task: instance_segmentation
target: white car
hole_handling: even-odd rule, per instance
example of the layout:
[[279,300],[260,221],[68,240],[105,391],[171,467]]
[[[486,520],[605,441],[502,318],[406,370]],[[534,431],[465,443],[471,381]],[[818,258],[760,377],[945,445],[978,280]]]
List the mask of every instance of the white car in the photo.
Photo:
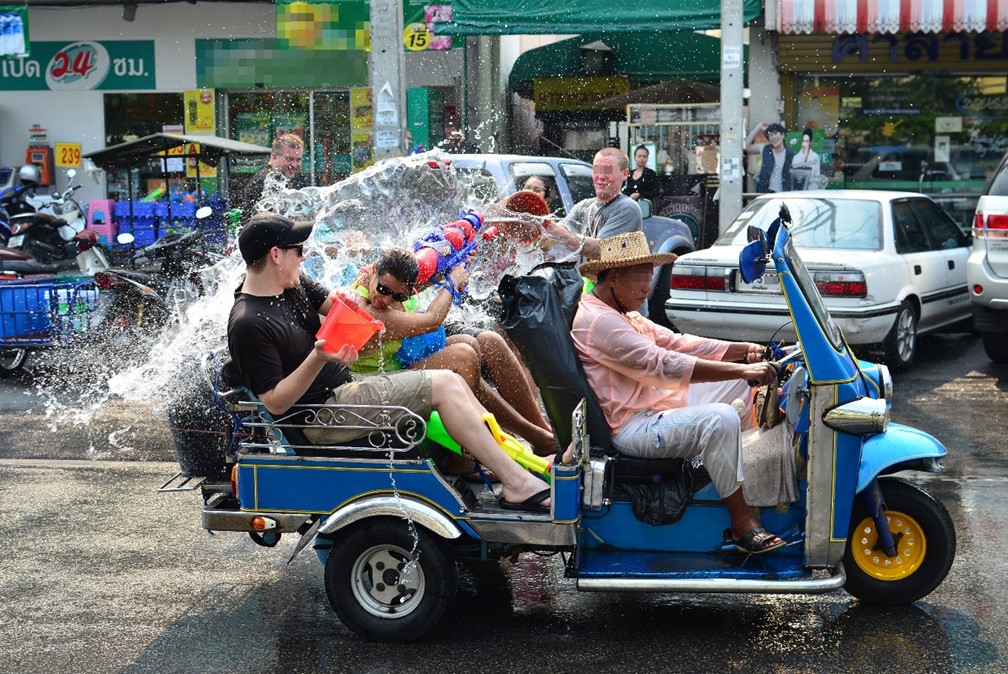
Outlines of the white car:
[[917,335],[970,319],[971,310],[965,272],[971,239],[940,206],[924,194],[868,190],[823,190],[770,194],[754,199],[711,248],[681,256],[674,264],[666,310],[669,320],[682,332],[718,338],[761,342],[794,340],[796,336],[774,271],[748,285],[741,280],[738,265],[739,250],[747,243],[747,227],[751,224],[764,230],[777,218],[782,204],[786,204],[793,219],[791,234],[829,309],[850,345],[880,346],[894,370],[910,367],[916,354]]
[[978,203],[973,224],[973,249],[967,264],[967,277],[971,293],[975,326],[980,333],[985,350],[990,359],[997,363],[1008,363],[1008,153],[1007,153],[988,182]]

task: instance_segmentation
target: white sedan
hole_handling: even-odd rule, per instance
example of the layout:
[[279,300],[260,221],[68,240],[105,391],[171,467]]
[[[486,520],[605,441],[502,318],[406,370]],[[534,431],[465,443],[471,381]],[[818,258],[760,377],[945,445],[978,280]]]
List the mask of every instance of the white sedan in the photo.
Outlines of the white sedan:
[[739,276],[738,253],[747,242],[748,225],[765,230],[778,215],[781,205],[786,204],[793,218],[791,234],[827,305],[850,345],[882,346],[886,358],[896,371],[912,365],[916,352],[917,336],[971,318],[965,270],[971,239],[944,210],[927,196],[915,193],[866,190],[826,190],[770,194],[754,199],[711,248],[680,256],[673,266],[670,295],[665,307],[669,320],[682,332],[724,339],[763,342],[796,339],[773,265],[762,278],[746,285]]

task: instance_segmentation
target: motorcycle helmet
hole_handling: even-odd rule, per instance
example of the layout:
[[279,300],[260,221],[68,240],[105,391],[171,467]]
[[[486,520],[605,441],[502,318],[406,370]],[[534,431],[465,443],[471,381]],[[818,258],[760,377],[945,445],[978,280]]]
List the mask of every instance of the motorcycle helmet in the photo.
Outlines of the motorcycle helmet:
[[19,171],[19,178],[22,183],[30,187],[38,187],[41,183],[41,176],[39,168],[33,164],[26,164],[21,167]]

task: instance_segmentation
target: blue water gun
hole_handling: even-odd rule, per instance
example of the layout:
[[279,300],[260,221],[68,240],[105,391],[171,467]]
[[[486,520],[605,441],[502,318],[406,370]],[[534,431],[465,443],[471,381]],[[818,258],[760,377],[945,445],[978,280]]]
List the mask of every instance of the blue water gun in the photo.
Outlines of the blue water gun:
[[[459,220],[444,225],[428,234],[414,243],[414,253],[419,265],[418,283],[422,284],[434,279],[446,277],[457,265],[464,264],[469,256],[482,241],[491,239],[498,232],[494,226],[483,228],[484,216],[474,211],[461,211]],[[456,302],[461,301],[461,296],[456,294]]]

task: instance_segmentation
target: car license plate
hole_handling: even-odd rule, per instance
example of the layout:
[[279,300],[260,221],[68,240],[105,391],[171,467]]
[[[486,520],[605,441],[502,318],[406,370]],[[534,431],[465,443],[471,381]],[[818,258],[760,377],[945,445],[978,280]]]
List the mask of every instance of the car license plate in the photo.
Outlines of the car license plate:
[[767,272],[762,277],[755,279],[751,284],[746,284],[742,279],[740,271],[736,271],[736,289],[741,292],[754,292],[767,293],[765,292],[780,293],[779,281],[776,272]]
[[8,241],[7,246],[11,248],[16,248],[20,247],[23,243],[25,234],[10,237]]

